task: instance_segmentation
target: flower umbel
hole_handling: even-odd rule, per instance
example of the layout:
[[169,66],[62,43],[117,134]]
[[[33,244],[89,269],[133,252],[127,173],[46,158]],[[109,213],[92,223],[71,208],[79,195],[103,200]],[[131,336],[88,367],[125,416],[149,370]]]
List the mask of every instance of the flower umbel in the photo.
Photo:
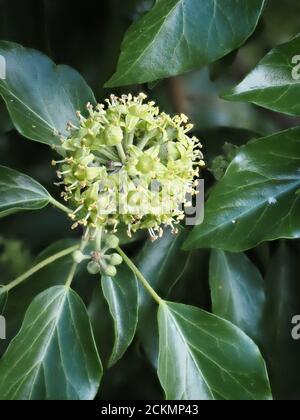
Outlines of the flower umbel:
[[116,233],[120,225],[126,225],[129,237],[139,229],[148,229],[153,240],[162,235],[164,226],[170,226],[176,232],[176,226],[184,217],[183,205],[189,205],[186,197],[197,193],[197,180],[200,167],[204,165],[201,145],[196,137],[189,137],[188,133],[193,128],[185,115],[171,117],[164,113],[160,113],[154,102],[145,103],[146,95],[141,94],[135,98],[131,95],[119,97],[111,96],[106,105],[87,105],[89,116],[85,117],[78,112],[79,127],[69,124],[70,137],[62,140],[62,146],[58,149],[64,159],[52,165],[60,165],[57,174],[61,181],[57,184],[65,187],[62,196],[74,210],[69,216],[74,222],[73,227],[84,226],[92,236],[102,229],[109,233]]

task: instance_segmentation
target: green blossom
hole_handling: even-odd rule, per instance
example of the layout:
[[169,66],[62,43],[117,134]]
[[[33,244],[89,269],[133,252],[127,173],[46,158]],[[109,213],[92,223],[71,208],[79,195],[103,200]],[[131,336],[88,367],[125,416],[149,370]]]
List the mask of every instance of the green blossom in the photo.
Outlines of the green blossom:
[[[69,125],[70,137],[63,140],[59,152],[65,158],[53,165],[59,164],[58,176],[64,189],[62,196],[74,210],[69,217],[74,221],[73,228],[83,226],[93,238],[101,228],[107,233],[116,233],[120,225],[126,225],[129,237],[139,229],[148,229],[153,239],[163,235],[163,227],[171,226],[174,232],[178,223],[185,217],[181,205],[187,205],[187,194],[195,195],[200,167],[204,165],[200,144],[196,137],[191,137],[187,134],[193,127],[184,115],[172,117],[164,113],[160,113],[154,102],[145,103],[146,96],[141,94],[135,98],[130,95],[119,98],[113,96],[106,101],[106,105],[100,104],[95,107],[90,104],[86,105],[90,116],[85,118],[78,111],[79,127]],[[98,272],[95,263],[89,266],[90,272]],[[105,268],[112,276],[114,263]]]

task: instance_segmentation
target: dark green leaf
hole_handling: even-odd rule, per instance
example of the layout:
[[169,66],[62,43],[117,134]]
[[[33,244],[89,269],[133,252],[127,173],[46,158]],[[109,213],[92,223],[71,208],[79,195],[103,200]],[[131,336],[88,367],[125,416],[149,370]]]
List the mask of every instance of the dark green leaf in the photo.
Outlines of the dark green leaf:
[[230,253],[213,249],[210,262],[210,284],[212,297],[213,313],[231,322],[237,326],[258,343],[261,343],[260,328],[264,310],[265,298],[264,281],[259,271],[244,253]]
[[101,363],[97,353],[87,313],[83,303],[76,293],[65,287],[58,286],[47,290],[35,299],[28,310],[21,331],[11,344],[0,363],[0,374],[1,378],[0,395],[0,400],[92,400],[97,393],[102,374]]
[[179,74],[210,63],[226,55],[243,44],[248,37],[253,33],[265,4],[265,0],[201,0],[167,0],[157,2],[151,11],[134,23],[128,32],[123,42],[122,51],[116,73],[105,86],[109,87],[149,82]]
[[[107,301],[106,300],[100,287],[95,287],[93,294],[89,303],[88,310],[89,317],[91,322],[96,343],[100,357],[104,367],[107,367],[112,354],[112,350],[114,346],[115,342],[115,337],[114,324]],[[118,366],[115,368],[118,369]]]
[[160,346],[159,363],[159,376],[168,400],[271,400],[271,393],[264,361],[257,347],[241,330],[224,320],[194,307],[173,303],[166,302],[160,306],[159,313]]
[[[160,295],[168,296],[172,289],[184,274],[189,258],[189,254],[181,250],[181,247],[185,240],[188,234],[187,230],[181,227],[178,235],[174,235],[170,230],[165,232],[163,237],[155,242],[154,243],[148,240],[138,257],[138,266],[147,280],[154,289],[158,291]],[[143,306],[151,301],[149,295],[145,291],[140,298],[142,299],[141,303]],[[176,260],[176,265],[174,265],[174,260]],[[172,276],[170,276],[170,271],[172,271]]]
[[0,106],[0,133],[5,133],[7,132],[13,127],[8,113],[6,109],[5,105],[1,99]]
[[300,115],[300,106],[299,102],[300,86],[300,34],[289,42],[277,47],[268,54],[246,78],[242,83],[223,96],[226,99],[233,101],[240,101],[251,102],[269,109],[291,115]]
[[224,177],[211,192],[205,210],[205,219],[203,224],[195,227],[185,245],[186,249],[206,247],[213,247],[235,252],[249,249],[264,241],[282,238],[298,238],[300,234],[300,196],[295,194],[300,187],[300,173],[299,169],[300,157],[300,128],[288,130],[265,138],[256,140],[241,148],[239,153],[230,165]]
[[[22,324],[26,312],[33,299],[39,294],[50,287],[64,284],[72,266],[73,262],[72,255],[68,255],[47,266],[35,274],[26,281],[10,291],[4,314],[7,322],[7,340],[0,343],[1,354],[9,343],[9,342],[18,332]],[[53,255],[77,244],[74,240],[63,240],[53,244],[43,251],[33,263],[33,266]]]
[[0,206],[0,217],[4,217],[17,212],[27,210],[36,210],[44,208],[50,202],[50,197],[47,191],[37,182],[31,178],[12,169],[0,166],[0,195],[1,199]]
[[135,335],[138,319],[138,291],[137,280],[135,276],[125,264],[122,264],[118,269],[117,275],[114,279],[104,276],[102,279],[102,285],[103,293],[109,305],[110,311],[115,323],[115,342],[113,351],[109,363],[110,367],[117,363],[122,357],[131,343]]
[[3,97],[15,126],[21,134],[30,139],[49,145],[60,144],[57,132],[69,136],[66,130],[68,121],[78,124],[76,110],[84,110],[87,102],[94,102],[94,96],[90,89],[82,78],[75,70],[63,65],[56,66],[51,60],[41,53],[31,49],[27,49],[15,43],[0,41],[0,55],[6,60],[6,80],[0,80],[0,93]]
[[293,339],[292,334],[292,329],[297,326],[292,323],[293,318],[300,314],[300,293],[299,270],[299,254],[300,248],[295,243],[287,242],[281,242],[278,247],[270,262],[269,269],[266,277],[267,299],[263,332],[265,339],[264,351],[269,370],[272,387],[275,398],[281,400],[300,400],[300,375],[299,366],[300,340]]

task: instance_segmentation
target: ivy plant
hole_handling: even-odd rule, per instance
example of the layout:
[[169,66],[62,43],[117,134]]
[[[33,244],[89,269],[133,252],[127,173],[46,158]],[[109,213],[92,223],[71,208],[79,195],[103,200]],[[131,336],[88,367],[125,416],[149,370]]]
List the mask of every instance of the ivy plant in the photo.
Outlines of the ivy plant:
[[[266,0],[157,0],[128,27],[116,71],[106,83],[106,101],[92,90],[78,71],[66,65],[57,65],[44,53],[8,40],[0,41],[0,56],[5,63],[6,74],[0,81],[5,131],[11,123],[21,136],[34,142],[36,150],[50,150],[51,161],[48,166],[56,177],[56,190],[47,188],[17,167],[11,168],[0,162],[0,218],[10,220],[16,212],[21,220],[29,212],[45,211],[49,208],[61,214],[72,238],[66,237],[48,247],[14,278],[2,277],[0,291],[0,313],[7,319],[7,340],[0,343],[0,400],[91,400],[105,396],[106,385],[126,360],[133,371],[135,363],[141,377],[140,358],[145,358],[149,373],[156,374],[162,396],[169,400],[268,400],[285,397],[292,393],[288,378],[283,385],[280,381],[284,334],[281,329],[289,327],[289,317],[281,312],[280,289],[284,281],[291,279],[286,295],[286,308],[298,308],[293,293],[295,283],[295,249],[288,251],[300,236],[300,132],[298,126],[261,135],[249,130],[218,131],[218,142],[209,148],[206,134],[199,133],[184,112],[171,113],[162,97],[153,102],[151,89],[162,79],[167,85],[183,74],[220,63],[246,43],[256,29],[267,7]],[[285,44],[275,47],[240,84],[220,94],[228,103],[241,101],[293,116],[300,116],[297,98],[298,88],[294,58],[300,50],[300,39],[298,34]],[[183,205],[187,210],[199,193],[199,179],[204,177],[207,184],[204,220],[198,220],[195,227],[186,226]],[[278,323],[282,340],[275,332],[272,319]],[[296,354],[295,343],[290,344],[291,353]],[[299,397],[300,386],[292,394]],[[37,224],[35,235],[43,228]],[[5,261],[15,258],[7,255]]]

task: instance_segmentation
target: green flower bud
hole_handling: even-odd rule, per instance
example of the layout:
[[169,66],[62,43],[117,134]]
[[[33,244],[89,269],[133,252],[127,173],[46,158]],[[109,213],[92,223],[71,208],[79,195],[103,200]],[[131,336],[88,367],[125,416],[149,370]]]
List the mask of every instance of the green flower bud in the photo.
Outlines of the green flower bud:
[[167,142],[161,146],[159,155],[162,160],[166,162],[170,160],[173,161],[180,159],[181,156],[179,151],[175,142]]
[[95,182],[85,193],[85,198],[84,203],[87,208],[96,203],[98,199],[99,189],[99,182]]
[[104,135],[106,143],[109,146],[115,146],[121,144],[124,137],[121,127],[111,125],[106,128]]
[[119,240],[117,236],[113,235],[108,235],[105,239],[104,243],[108,249],[116,249],[119,245]]
[[152,157],[145,154],[139,158],[139,160],[137,166],[137,168],[141,173],[146,174],[150,172],[154,169],[154,161]]
[[100,273],[101,269],[100,265],[99,264],[99,263],[92,261],[88,264],[87,269],[90,275],[95,275],[99,273]]
[[112,265],[110,265],[106,267],[104,271],[104,274],[109,277],[115,277],[117,274],[117,269]]
[[96,179],[101,173],[101,169],[99,168],[94,167],[90,167],[86,169],[86,178],[88,181],[92,181]]
[[123,260],[123,259],[119,254],[115,253],[110,256],[110,264],[114,266],[117,266],[122,264]]
[[141,112],[141,106],[138,105],[138,104],[134,104],[130,106],[129,109],[130,114],[132,114],[134,116],[139,117],[139,116]]
[[137,176],[138,174],[138,172],[136,166],[138,162],[138,160],[136,158],[132,157],[129,159],[128,160],[126,166],[126,170],[129,176],[133,178]]
[[137,168],[135,166],[131,165],[127,167],[127,171],[129,176],[132,177],[136,177],[138,174]]
[[168,156],[169,160],[173,160],[174,161],[180,159],[181,156],[179,151],[175,142],[169,142],[168,145]]
[[87,175],[86,167],[80,164],[75,170],[74,172],[74,176],[80,181],[84,181],[86,179]]
[[132,132],[136,127],[137,123],[139,122],[139,118],[132,115],[127,115],[126,120],[126,129],[128,132]]

